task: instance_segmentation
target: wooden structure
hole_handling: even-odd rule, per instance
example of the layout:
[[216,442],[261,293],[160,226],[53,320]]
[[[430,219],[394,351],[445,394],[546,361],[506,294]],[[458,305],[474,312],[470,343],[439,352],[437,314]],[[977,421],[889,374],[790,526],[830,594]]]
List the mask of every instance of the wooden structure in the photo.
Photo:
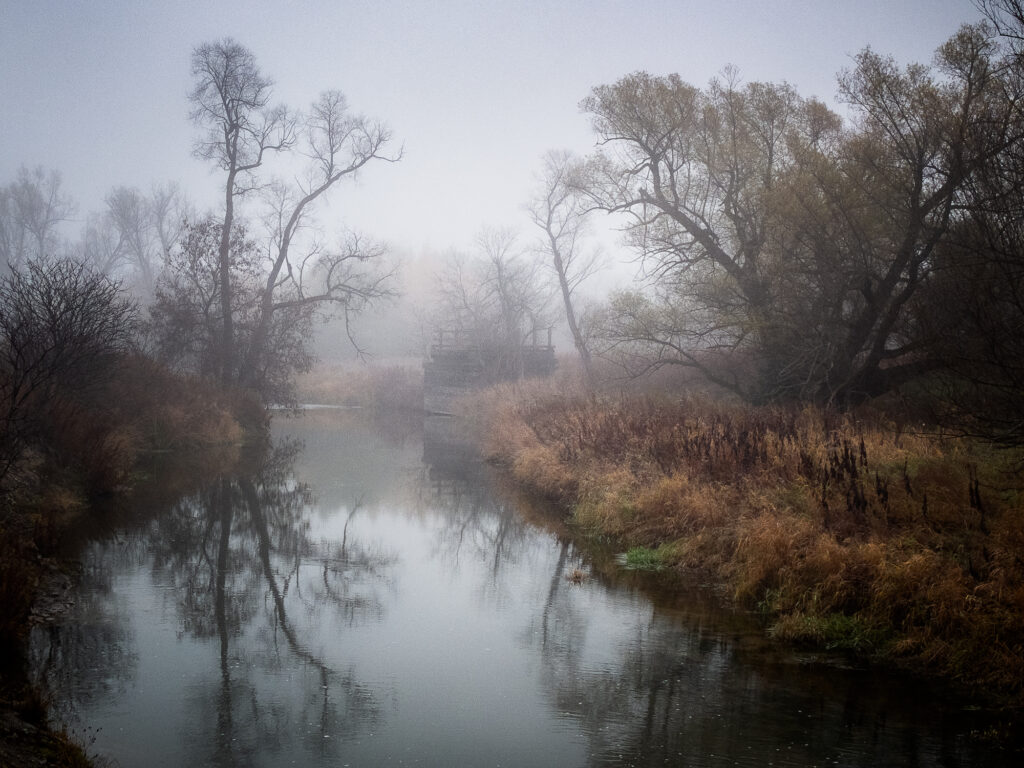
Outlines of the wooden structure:
[[551,342],[551,329],[546,329],[546,343],[538,343],[538,331],[533,333],[528,343],[517,347],[486,347],[472,344],[455,332],[439,331],[430,350],[430,358],[424,362],[424,408],[428,413],[452,414],[452,402],[458,397],[470,391],[503,381],[514,381],[522,378],[543,377],[551,375],[557,367],[554,348]]

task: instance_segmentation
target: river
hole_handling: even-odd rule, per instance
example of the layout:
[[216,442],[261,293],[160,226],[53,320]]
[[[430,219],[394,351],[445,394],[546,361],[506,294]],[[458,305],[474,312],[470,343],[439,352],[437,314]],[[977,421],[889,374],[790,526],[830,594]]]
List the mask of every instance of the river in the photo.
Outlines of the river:
[[598,545],[578,542],[547,511],[519,498],[449,432],[447,421],[432,422],[427,431],[371,428],[342,411],[320,410],[273,422],[274,448],[230,473],[212,473],[179,497],[141,493],[130,516],[83,541],[76,550],[81,566],[73,607],[57,621],[32,630],[31,671],[49,692],[53,712],[93,753],[119,766],[709,766],[1001,766],[1017,762],[971,732],[986,731],[994,719],[941,687],[851,664],[841,656],[805,653],[769,643],[757,616],[726,607],[712,589],[697,582],[672,584],[624,568]]

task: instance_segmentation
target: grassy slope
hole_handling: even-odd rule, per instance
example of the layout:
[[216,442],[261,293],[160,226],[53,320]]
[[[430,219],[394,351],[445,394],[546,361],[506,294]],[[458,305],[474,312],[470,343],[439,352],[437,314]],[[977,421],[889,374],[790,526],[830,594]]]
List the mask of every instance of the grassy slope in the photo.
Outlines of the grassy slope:
[[738,602],[764,611],[770,622],[770,631],[781,638],[892,658],[1000,695],[1017,706],[1024,704],[1024,502],[1018,456],[974,444],[902,432],[893,427],[813,410],[753,409],[698,400],[672,401],[641,397],[604,397],[567,393],[565,386],[532,385],[494,391],[474,409],[492,414],[487,429],[487,451],[522,483],[565,504],[581,528],[616,538],[624,549],[643,547],[636,553],[674,568],[702,569],[727,585]]

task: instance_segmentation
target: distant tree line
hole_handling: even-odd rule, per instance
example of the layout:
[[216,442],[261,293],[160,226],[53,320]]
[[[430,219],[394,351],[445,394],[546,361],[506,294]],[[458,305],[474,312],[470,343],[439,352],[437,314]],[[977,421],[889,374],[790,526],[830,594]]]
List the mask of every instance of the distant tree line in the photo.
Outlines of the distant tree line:
[[[847,408],[880,396],[905,396],[946,424],[1016,444],[1024,438],[1024,133],[1023,12],[1017,0],[983,0],[986,22],[965,26],[939,48],[931,65],[903,65],[866,48],[838,81],[848,120],[784,83],[744,82],[730,69],[701,89],[674,75],[631,74],[593,90],[580,106],[591,118],[599,148],[588,158],[555,151],[545,156],[527,212],[538,233],[531,246],[509,231],[484,231],[471,254],[453,255],[439,272],[427,326],[460,334],[478,345],[515,350],[562,314],[585,370],[600,356],[635,376],[670,365],[689,369],[717,387],[751,403],[804,402]],[[76,212],[53,171],[23,169],[0,193],[0,271],[21,276],[58,257],[74,258],[132,288],[146,309],[138,344],[169,366],[258,394],[264,402],[291,402],[293,377],[313,362],[308,343],[314,323],[329,316],[349,319],[394,292],[394,272],[382,247],[354,234],[324,241],[314,215],[335,187],[375,163],[399,160],[387,126],[351,112],[339,91],[326,91],[304,113],[271,104],[272,86],[249,50],[229,38],[193,49],[191,117],[199,130],[194,153],[221,171],[223,203],[216,212],[198,214],[173,184],[145,192],[117,186],[106,198],[104,212],[89,217],[79,244],[61,242],[58,228]],[[644,277],[636,286],[617,290],[597,306],[583,304],[579,288],[601,264],[587,237],[591,220],[603,212],[619,225]],[[269,171],[286,167],[288,180]]]

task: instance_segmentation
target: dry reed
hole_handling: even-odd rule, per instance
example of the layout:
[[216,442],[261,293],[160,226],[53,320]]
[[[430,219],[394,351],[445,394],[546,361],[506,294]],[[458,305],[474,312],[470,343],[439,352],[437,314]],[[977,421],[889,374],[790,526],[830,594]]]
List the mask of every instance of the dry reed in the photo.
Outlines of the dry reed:
[[658,547],[676,567],[705,569],[727,584],[738,602],[762,609],[777,637],[892,657],[1011,697],[1017,705],[1024,704],[1024,503],[1016,456],[976,444],[911,433],[878,420],[808,408],[755,408],[700,399],[597,395],[557,382],[510,385],[477,397],[472,410],[489,415],[484,444],[492,458],[508,467],[517,480],[567,506],[579,527],[619,538],[623,547]]

